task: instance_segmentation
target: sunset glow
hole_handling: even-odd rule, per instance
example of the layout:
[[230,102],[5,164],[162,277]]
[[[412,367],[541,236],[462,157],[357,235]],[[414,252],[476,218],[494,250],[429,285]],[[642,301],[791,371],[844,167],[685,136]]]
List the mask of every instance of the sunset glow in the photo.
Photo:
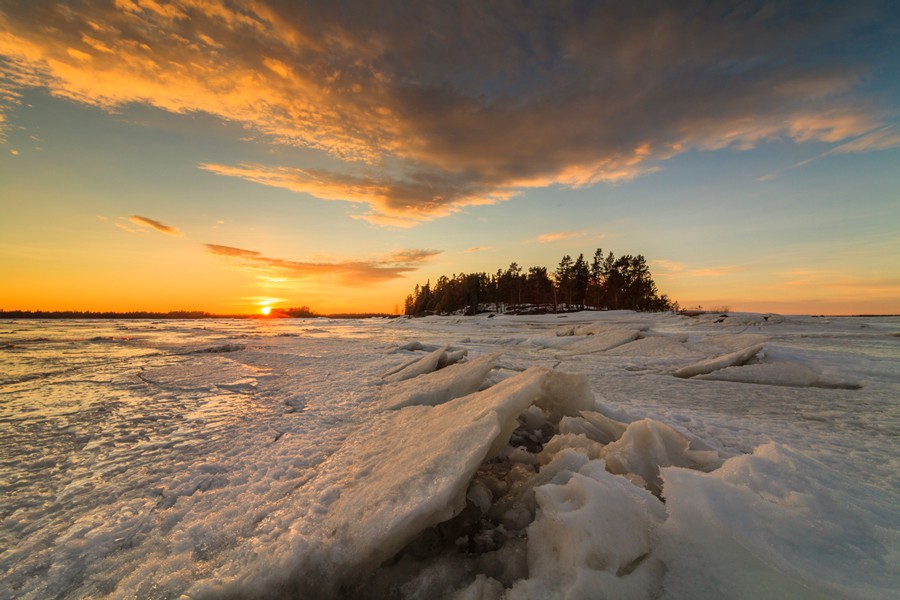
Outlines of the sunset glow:
[[754,3],[680,11],[676,4],[647,2],[637,6],[548,3],[525,9],[514,3],[317,3],[174,0],[79,1],[6,3],[0,9],[0,310],[204,310],[219,313],[269,314],[272,306],[308,306],[318,312],[394,312],[416,283],[455,273],[494,270],[511,264],[554,267],[562,255],[603,250],[645,255],[661,291],[682,305],[793,313],[900,313],[900,51],[896,3]]

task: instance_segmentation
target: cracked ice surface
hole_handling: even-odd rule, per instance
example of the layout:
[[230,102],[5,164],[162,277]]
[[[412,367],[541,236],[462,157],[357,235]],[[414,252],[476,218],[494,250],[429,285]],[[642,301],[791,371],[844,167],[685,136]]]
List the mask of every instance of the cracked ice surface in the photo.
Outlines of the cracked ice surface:
[[34,598],[307,597],[610,598],[620,597],[891,598],[900,584],[900,470],[895,437],[900,423],[900,320],[743,315],[686,317],[615,312],[523,317],[439,317],[387,320],[0,322],[0,597]]

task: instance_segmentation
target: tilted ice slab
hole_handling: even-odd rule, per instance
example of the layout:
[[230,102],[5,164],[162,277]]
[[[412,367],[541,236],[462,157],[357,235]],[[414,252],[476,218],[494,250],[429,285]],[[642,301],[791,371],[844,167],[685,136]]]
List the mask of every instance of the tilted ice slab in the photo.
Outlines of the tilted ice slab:
[[642,337],[641,331],[634,329],[606,329],[590,335],[581,336],[578,342],[571,345],[566,350],[573,354],[582,354],[607,351],[629,343]]
[[688,340],[686,335],[656,335],[642,338],[606,351],[610,355],[628,357],[653,358],[662,360],[695,359],[703,358],[704,354],[699,350],[690,348],[684,343]]
[[463,363],[458,363],[437,371],[385,386],[382,391],[385,408],[396,409],[414,405],[425,405],[434,406],[477,391],[481,386],[489,372],[493,369],[500,353],[482,357]]
[[858,389],[863,387],[855,370],[857,365],[848,364],[843,356],[835,357],[827,353],[803,351],[767,344],[764,350],[755,357],[751,364],[724,368],[698,377],[698,379],[717,380],[794,387],[814,387],[838,389]]
[[728,367],[741,365],[749,361],[763,349],[764,345],[760,343],[749,346],[733,352],[698,362],[681,368],[675,371],[674,376],[681,378],[689,378],[710,373]]
[[858,389],[862,386],[857,379],[818,361],[807,354],[788,351],[769,344],[756,344],[746,348],[680,368],[674,372],[675,377],[794,387],[816,387],[840,389]]
[[[411,406],[398,411],[381,413],[320,467],[317,477],[303,490],[310,500],[310,511],[319,515],[317,527],[302,536],[313,550],[300,558],[301,564],[283,565],[279,572],[303,573],[306,578],[303,583],[268,582],[268,584],[325,597],[345,593],[427,528],[449,519],[464,509],[468,484],[481,463],[504,452],[511,434],[518,424],[517,416],[533,403],[546,411],[574,414],[593,405],[593,397],[583,377],[533,367],[488,389],[435,406]],[[243,582],[237,592],[250,594],[261,582]]]
[[405,364],[385,374],[382,378],[388,382],[398,382],[414,378],[437,370],[460,361],[467,354],[466,350],[451,351],[445,346],[432,351],[420,358]]

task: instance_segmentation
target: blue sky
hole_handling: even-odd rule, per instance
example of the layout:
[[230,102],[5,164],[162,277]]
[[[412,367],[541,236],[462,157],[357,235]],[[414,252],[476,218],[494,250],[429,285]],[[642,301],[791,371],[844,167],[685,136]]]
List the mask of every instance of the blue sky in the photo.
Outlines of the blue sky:
[[0,5],[0,109],[3,144],[0,156],[0,277],[0,309],[172,310],[177,308],[246,313],[265,305],[308,305],[323,311],[393,311],[416,283],[454,273],[497,269],[509,264],[554,266],[562,255],[606,251],[645,255],[661,290],[685,306],[728,306],[735,310],[817,313],[900,312],[900,74],[900,12],[894,3],[718,3],[690,9],[652,1],[614,5],[595,3],[341,3],[300,8],[293,3],[263,2],[239,8],[213,0],[84,2]]

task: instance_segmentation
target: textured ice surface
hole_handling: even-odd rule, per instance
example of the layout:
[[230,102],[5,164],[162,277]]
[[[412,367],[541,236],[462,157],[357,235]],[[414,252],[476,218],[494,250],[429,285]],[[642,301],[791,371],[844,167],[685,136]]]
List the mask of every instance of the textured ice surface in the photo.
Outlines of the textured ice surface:
[[[649,315],[618,311],[529,317],[254,321],[0,322],[0,597],[37,598],[305,597],[390,592],[396,597],[531,598],[633,597],[888,598],[900,587],[900,463],[896,441],[900,418],[900,318],[815,318],[768,315]],[[762,346],[750,356],[686,378],[672,377],[673,371]],[[665,498],[664,515],[654,508],[659,501],[645,487]]]

